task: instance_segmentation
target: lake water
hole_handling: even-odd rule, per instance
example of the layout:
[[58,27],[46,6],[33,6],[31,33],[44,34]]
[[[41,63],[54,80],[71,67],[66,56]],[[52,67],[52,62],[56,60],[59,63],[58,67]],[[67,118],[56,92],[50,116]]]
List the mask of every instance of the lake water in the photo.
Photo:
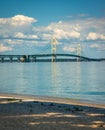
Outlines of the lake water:
[[48,96],[59,97],[88,100],[92,102],[99,103],[104,103],[105,105],[105,62],[60,62],[56,63],[44,62],[37,62],[35,63],[0,63],[0,93],[11,93],[24,94],[33,95]]

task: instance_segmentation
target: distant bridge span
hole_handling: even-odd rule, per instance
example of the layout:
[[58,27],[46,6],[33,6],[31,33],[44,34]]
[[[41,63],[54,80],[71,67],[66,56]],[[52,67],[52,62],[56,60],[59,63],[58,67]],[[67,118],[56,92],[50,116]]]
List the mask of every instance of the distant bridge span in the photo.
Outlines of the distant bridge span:
[[[91,58],[86,57],[73,54],[37,54],[35,55],[31,55],[29,56],[36,57],[50,57],[54,56],[59,57],[57,56],[63,57],[71,57],[80,58],[88,60]],[[65,58],[65,59],[66,59],[67,58]]]
[[87,60],[91,58],[86,57],[73,54],[35,54],[31,55],[0,55],[0,58],[11,58],[12,57],[13,58],[18,57],[16,58],[25,56],[34,57],[50,57],[54,56],[58,57],[56,56],[67,57],[73,57],[80,58],[87,59]]
[[[80,61],[89,61],[93,60],[93,59],[86,57],[73,54],[33,54],[31,55],[0,55],[0,61],[3,62],[8,61],[12,62],[16,61],[23,62],[21,61],[26,62],[32,62],[36,61],[34,62],[39,61],[51,61],[51,58],[49,59],[46,57],[55,57],[55,61],[72,61],[74,58],[74,61],[77,61],[78,58]],[[70,58],[67,57],[74,57],[70,59]]]

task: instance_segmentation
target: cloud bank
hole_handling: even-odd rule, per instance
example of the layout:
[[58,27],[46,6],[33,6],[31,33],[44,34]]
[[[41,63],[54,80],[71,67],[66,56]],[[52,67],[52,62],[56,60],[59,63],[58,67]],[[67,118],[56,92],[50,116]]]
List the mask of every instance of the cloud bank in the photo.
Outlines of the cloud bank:
[[8,50],[11,51],[12,49],[12,48],[5,46],[1,43],[0,44],[0,52],[3,52]]
[[[37,19],[32,17],[21,15],[17,15],[10,18],[0,18],[0,52],[10,51],[12,52],[15,48],[19,49],[22,47],[33,49],[37,46],[42,46],[42,45],[46,46],[48,43],[50,46],[52,37],[56,37],[57,41],[58,39],[58,44],[62,44],[62,51],[74,53],[76,49],[76,47],[71,45],[76,45],[76,43],[81,43],[89,47],[91,48],[89,49],[95,48],[100,49],[102,45],[103,46],[104,46],[105,40],[105,19],[103,18],[87,18],[75,19],[71,19],[63,21],[53,22],[51,23],[47,26],[36,26]],[[89,41],[89,45],[88,43]]]

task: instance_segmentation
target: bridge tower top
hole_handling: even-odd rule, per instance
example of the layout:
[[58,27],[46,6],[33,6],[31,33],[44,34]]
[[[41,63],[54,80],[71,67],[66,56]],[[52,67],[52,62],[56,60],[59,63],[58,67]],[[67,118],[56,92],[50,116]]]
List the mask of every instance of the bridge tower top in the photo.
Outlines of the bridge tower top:
[[51,45],[51,51],[53,55],[52,58],[52,62],[54,62],[56,58],[56,53],[57,49],[56,44],[57,46],[57,41],[55,37],[53,37]]
[[[78,44],[77,47],[77,55],[80,56],[81,56],[82,49],[81,44]],[[80,58],[78,56],[77,61],[80,61]]]
[[55,37],[52,39],[52,54],[56,54],[56,49],[57,51],[56,47],[57,41]]

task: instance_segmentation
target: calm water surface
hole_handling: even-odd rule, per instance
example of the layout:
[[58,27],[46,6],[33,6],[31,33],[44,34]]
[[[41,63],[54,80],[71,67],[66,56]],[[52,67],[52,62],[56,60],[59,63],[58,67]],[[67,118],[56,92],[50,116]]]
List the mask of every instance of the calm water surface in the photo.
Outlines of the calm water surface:
[[38,62],[36,63],[0,63],[0,93],[10,93],[25,94],[34,95],[49,96],[58,97],[71,98],[78,99],[89,100],[93,102],[105,103],[105,62],[71,62],[53,63],[47,62],[49,63],[43,63]]

